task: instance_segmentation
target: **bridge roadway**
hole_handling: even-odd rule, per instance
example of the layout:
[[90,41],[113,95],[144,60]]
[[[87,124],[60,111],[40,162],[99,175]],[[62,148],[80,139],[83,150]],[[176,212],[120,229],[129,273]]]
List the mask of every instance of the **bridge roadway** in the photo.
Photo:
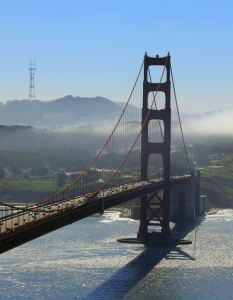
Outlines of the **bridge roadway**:
[[[54,202],[46,205],[40,205],[29,208],[23,207],[28,210],[18,212],[11,215],[0,218],[0,254],[36,238],[67,225],[97,213],[103,213],[105,209],[107,209],[136,198],[164,190],[167,187],[164,181],[154,180],[150,182],[139,182],[127,184],[123,186],[113,187],[100,192],[97,196],[93,197],[91,193],[73,197]],[[191,176],[187,176],[172,178],[170,182],[170,188],[178,186],[191,184]]]

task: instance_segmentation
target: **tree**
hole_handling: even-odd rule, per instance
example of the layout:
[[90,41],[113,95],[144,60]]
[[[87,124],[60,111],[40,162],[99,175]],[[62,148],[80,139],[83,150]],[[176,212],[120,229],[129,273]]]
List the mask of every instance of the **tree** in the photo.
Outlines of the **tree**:
[[37,175],[42,176],[46,176],[44,175],[48,174],[49,170],[46,166],[40,166],[42,167],[38,167],[37,170]]
[[11,166],[12,173],[15,175],[21,175],[22,172],[21,167],[19,163],[15,163],[15,164]]
[[63,187],[65,183],[66,175],[65,173],[60,172],[58,173],[57,174],[57,183],[58,187]]
[[35,167],[31,167],[30,170],[30,175],[34,176],[37,175],[37,169]]
[[0,178],[4,178],[5,174],[5,171],[2,164],[0,162]]

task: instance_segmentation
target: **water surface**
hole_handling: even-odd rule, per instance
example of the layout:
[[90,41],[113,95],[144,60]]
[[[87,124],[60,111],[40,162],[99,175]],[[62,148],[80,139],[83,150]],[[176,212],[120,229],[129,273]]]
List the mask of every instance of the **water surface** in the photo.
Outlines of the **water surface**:
[[192,240],[194,244],[188,245],[165,247],[146,247],[142,245],[117,243],[117,237],[135,237],[138,229],[139,222],[119,217],[119,212],[109,212],[100,217],[91,217],[65,227],[5,253],[0,256],[0,299],[88,299],[233,299],[233,240],[233,210],[225,210],[213,215],[198,219],[196,223],[187,223],[185,227],[181,224],[173,228],[174,237],[185,237]]

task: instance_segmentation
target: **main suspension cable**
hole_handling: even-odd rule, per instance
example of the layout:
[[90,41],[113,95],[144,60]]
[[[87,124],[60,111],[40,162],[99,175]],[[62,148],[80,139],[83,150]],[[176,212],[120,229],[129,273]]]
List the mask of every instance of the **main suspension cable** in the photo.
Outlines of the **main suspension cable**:
[[148,119],[150,113],[152,109],[154,103],[161,84],[164,73],[166,68],[168,57],[167,55],[167,57],[162,74],[160,80],[159,84],[158,84],[156,92],[154,96],[154,98],[149,109],[145,119],[137,136],[133,144],[129,150],[125,157],[121,163],[118,167],[104,184],[91,195],[90,198],[94,198],[99,192],[101,190],[105,187],[118,172],[129,156],[133,149],[142,132],[143,129]]
[[[121,114],[115,126],[107,140],[99,152],[96,156],[88,166],[75,180],[62,190],[48,198],[38,203],[38,205],[41,204],[48,202],[56,197],[60,195],[66,191],[79,180],[82,176],[86,174],[86,173],[96,161],[100,156],[106,147],[112,137],[118,126],[125,112],[130,100],[132,96],[136,86],[144,64],[144,57],[139,71],[133,87],[129,97]],[[30,206],[28,206],[28,207],[30,211]],[[33,206],[35,205],[30,205]]]

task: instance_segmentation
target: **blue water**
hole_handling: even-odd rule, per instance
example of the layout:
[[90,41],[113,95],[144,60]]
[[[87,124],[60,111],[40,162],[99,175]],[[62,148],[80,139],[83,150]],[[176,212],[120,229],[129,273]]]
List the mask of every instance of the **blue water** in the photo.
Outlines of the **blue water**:
[[186,224],[185,229],[182,225],[173,227],[173,237],[185,237],[192,240],[194,244],[188,245],[165,247],[146,247],[141,245],[117,243],[116,239],[120,237],[135,237],[139,225],[138,221],[120,218],[118,212],[107,213],[100,217],[91,217],[68,226],[0,255],[0,299],[138,299],[233,299],[233,210],[225,210],[198,220],[195,224]]

